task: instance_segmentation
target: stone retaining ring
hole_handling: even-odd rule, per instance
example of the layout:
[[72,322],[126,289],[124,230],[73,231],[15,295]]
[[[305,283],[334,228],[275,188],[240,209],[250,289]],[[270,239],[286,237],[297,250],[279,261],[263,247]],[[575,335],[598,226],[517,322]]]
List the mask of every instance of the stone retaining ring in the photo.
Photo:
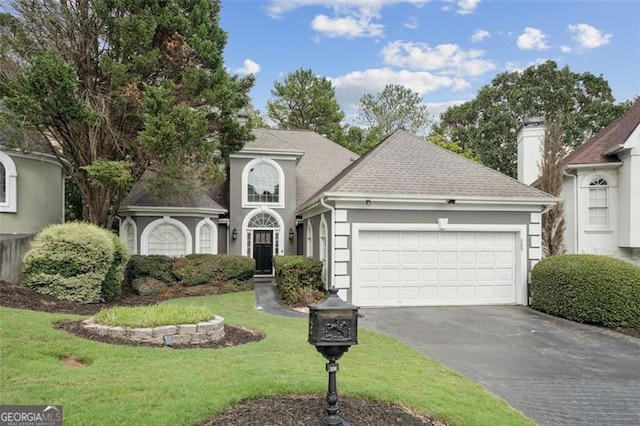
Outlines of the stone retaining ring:
[[215,314],[213,319],[209,321],[200,322],[196,324],[185,324],[160,326],[149,328],[136,328],[117,326],[111,326],[96,323],[94,316],[82,321],[82,327],[94,333],[127,340],[137,344],[139,342],[166,346],[198,344],[217,341],[223,338],[225,334],[224,329],[224,318],[216,315]]

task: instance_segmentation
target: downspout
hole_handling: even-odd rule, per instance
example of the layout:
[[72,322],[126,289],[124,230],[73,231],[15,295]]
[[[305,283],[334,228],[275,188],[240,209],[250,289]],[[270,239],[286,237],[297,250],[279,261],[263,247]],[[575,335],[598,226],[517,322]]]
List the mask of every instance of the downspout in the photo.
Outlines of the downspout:
[[330,282],[328,286],[330,288],[334,286],[335,260],[335,208],[329,205],[325,202],[324,198],[320,197],[320,204],[331,212],[331,256],[330,269],[331,267],[329,279]]
[[563,169],[563,175],[572,178],[574,182],[574,210],[573,214],[574,216],[573,220],[574,226],[574,252],[575,254],[579,253],[578,248],[579,239],[578,235],[579,231],[578,220],[578,189],[577,176],[573,174],[566,172],[566,169]]

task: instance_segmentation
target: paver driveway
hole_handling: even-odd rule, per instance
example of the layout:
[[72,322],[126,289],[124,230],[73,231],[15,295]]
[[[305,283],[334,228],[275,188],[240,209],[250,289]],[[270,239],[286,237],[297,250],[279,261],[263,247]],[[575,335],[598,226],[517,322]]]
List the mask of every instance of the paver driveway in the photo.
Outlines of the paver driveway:
[[640,340],[596,327],[582,325],[542,314],[525,307],[508,306],[468,307],[372,308],[361,308],[360,326],[391,335],[478,383],[505,400],[541,425],[640,425]]

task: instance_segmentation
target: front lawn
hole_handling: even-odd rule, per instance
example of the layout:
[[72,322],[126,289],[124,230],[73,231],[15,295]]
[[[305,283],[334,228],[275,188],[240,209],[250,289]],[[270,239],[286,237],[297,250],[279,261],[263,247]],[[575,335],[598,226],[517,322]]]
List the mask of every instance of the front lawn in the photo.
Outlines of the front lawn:
[[[265,340],[225,349],[176,349],[110,345],[86,340],[52,328],[52,324],[61,320],[82,318],[74,315],[55,314],[0,307],[0,404],[32,404],[63,405],[64,425],[197,425],[242,400],[269,396],[313,393],[322,398],[326,390],[325,360],[307,341],[307,320],[274,317],[254,309],[252,291],[222,295],[172,300],[164,303],[186,306],[204,306],[224,318],[227,324],[249,328],[266,333]],[[451,424],[464,425],[533,425],[530,420],[476,384],[399,342],[379,333],[361,329],[359,333],[359,345],[352,347],[341,360],[338,376],[339,394],[401,403],[416,411],[435,416]],[[63,363],[64,359],[75,359],[76,363]]]

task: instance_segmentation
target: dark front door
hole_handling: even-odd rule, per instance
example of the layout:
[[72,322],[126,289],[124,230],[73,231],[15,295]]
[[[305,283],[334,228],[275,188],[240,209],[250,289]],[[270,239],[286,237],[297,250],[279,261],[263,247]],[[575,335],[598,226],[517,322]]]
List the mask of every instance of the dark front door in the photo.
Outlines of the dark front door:
[[256,274],[272,274],[273,243],[273,231],[269,230],[254,230],[253,258],[256,260]]

